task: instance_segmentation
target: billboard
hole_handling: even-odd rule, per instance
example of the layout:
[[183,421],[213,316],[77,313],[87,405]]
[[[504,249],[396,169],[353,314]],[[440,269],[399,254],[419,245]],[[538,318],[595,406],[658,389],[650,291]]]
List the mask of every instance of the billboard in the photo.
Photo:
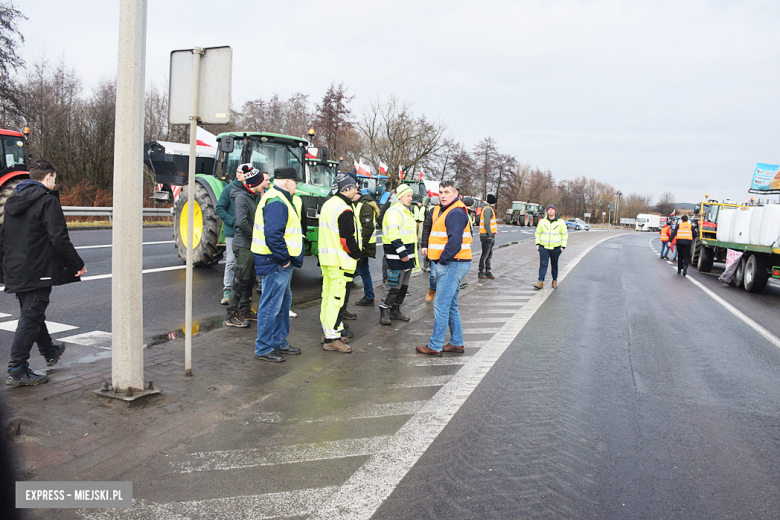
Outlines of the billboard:
[[780,194],[780,165],[773,165],[761,163],[757,163],[749,192],[763,194]]

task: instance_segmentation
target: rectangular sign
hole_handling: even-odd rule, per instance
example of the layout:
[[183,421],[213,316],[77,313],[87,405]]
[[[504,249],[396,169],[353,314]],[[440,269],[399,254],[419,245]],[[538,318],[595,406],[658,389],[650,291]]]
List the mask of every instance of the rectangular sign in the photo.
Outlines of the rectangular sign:
[[132,508],[132,481],[111,482],[79,481],[68,481],[64,482],[52,481],[24,481],[16,483],[16,508]]
[[620,218],[620,224],[633,225],[637,224],[636,223],[636,219],[632,218]]
[[749,193],[772,194],[780,194],[780,165],[773,165],[761,163],[757,163],[754,173]]
[[[226,124],[230,122],[231,116],[232,54],[231,47],[204,48],[200,58],[199,69],[198,115],[202,124]],[[193,49],[172,52],[170,63],[169,100],[169,124],[190,124],[190,117],[197,114],[191,114],[194,83],[194,70]]]
[[584,218],[590,218],[591,216],[591,214],[589,213],[584,213]]

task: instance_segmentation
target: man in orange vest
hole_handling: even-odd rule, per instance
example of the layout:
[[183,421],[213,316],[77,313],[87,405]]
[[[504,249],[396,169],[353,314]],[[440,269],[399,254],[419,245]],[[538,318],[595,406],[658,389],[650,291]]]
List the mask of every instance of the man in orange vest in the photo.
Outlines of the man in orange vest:
[[478,278],[496,279],[491,272],[491,262],[494,244],[497,231],[497,222],[495,212],[496,197],[492,194],[488,194],[486,199],[488,204],[481,212],[479,224],[480,239],[482,248],[479,263],[479,267]]
[[676,239],[676,245],[678,249],[677,255],[678,269],[677,274],[687,275],[687,270],[690,259],[691,244],[693,240],[693,233],[691,224],[688,221],[688,217],[683,215],[680,223],[677,228],[672,234],[672,239]]
[[669,243],[671,235],[671,228],[667,220],[666,222],[660,231],[660,237],[662,245],[661,250],[660,259],[668,259],[668,254],[670,251],[670,247]]
[[[436,292],[434,300],[434,322],[432,335],[427,345],[415,347],[418,352],[426,355],[441,356],[443,352],[464,353],[464,346],[462,324],[457,302],[461,281],[470,269],[472,257],[472,233],[467,208],[459,198],[459,190],[452,181],[441,181],[439,192],[441,206],[434,208],[431,231],[428,241],[427,253],[432,262],[432,271],[436,280]],[[450,330],[450,342],[444,345],[444,341],[448,326]]]

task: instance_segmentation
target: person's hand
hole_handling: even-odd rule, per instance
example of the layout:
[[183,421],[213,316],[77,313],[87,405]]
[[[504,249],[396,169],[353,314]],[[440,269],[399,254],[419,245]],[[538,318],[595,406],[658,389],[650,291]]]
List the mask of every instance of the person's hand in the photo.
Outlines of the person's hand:
[[76,276],[79,277],[83,276],[87,271],[87,269],[85,265],[81,270],[76,273]]
[[400,258],[402,260],[400,261],[407,262],[409,260],[409,256],[405,256]]
[[427,257],[428,255],[428,248],[422,248],[421,251],[422,254]]
[[281,267],[286,268],[290,265],[291,262],[289,261]]
[[537,245],[536,248],[537,251],[539,251],[539,247],[541,246]]
[[566,247],[562,247],[562,251],[566,249]]

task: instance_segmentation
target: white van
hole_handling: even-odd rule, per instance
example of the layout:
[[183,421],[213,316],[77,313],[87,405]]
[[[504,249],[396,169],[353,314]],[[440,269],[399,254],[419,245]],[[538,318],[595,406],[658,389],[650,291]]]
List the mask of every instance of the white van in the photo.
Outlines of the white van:
[[661,217],[660,215],[648,214],[639,214],[636,218],[636,222],[635,226],[636,231],[659,231],[666,221],[668,217]]

